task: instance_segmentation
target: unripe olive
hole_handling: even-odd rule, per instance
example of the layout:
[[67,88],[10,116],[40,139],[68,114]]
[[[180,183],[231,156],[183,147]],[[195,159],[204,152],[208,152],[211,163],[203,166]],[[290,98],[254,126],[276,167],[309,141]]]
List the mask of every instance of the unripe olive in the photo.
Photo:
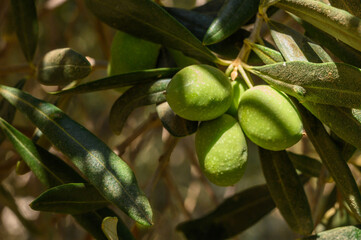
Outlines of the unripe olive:
[[46,53],[37,68],[37,79],[41,84],[48,85],[66,85],[72,81],[84,78],[90,74],[92,68],[88,60],[84,56],[73,50],[69,48],[62,48],[50,51]]
[[[127,73],[135,71],[155,68],[156,66],[160,48],[160,45],[148,41],[131,35],[121,31],[117,31],[113,39],[111,47],[111,53],[110,60],[108,66],[108,75],[110,76]],[[130,87],[124,87],[116,90],[123,92]]]
[[245,138],[240,126],[236,119],[226,113],[221,116],[211,121],[205,121],[201,123],[195,137],[196,152],[199,160],[200,166],[206,177],[213,183],[220,186],[228,186],[233,185],[240,180],[244,173],[247,162],[247,146]]
[[256,144],[266,149],[276,151],[283,150],[296,144],[302,138],[303,126],[299,113],[287,95],[267,85],[259,85],[248,90],[242,95],[238,113],[240,123],[243,130],[247,137]]
[[204,121],[214,119],[225,113],[230,106],[232,101],[232,91],[231,84],[226,75],[220,70],[214,67],[207,65],[191,65],[181,70],[176,74],[174,76],[168,86],[166,92],[166,99],[173,111],[180,116],[186,119],[196,121]]
[[238,119],[238,109],[242,94],[248,89],[247,84],[240,78],[236,78],[235,80],[231,82],[232,87],[232,91],[233,97],[232,103],[230,107],[227,111],[226,113],[227,113]]

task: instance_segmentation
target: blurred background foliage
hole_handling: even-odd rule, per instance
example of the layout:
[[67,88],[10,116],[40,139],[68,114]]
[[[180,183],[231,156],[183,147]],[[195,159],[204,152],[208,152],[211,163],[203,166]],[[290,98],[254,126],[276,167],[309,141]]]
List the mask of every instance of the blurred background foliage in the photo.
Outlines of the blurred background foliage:
[[[137,177],[139,184],[150,200],[154,211],[155,225],[149,229],[142,229],[135,225],[133,221],[126,217],[122,218],[138,239],[184,239],[183,235],[174,229],[180,222],[200,217],[212,210],[226,198],[242,190],[265,182],[260,165],[256,147],[249,141],[249,161],[244,178],[234,186],[225,188],[213,185],[200,173],[194,149],[194,136],[178,139],[171,137],[154,115],[155,106],[143,107],[135,110],[129,118],[122,134],[118,136],[112,134],[108,125],[108,117],[111,106],[120,93],[112,90],[83,94],[73,96],[65,110],[71,117],[83,125],[104,141],[132,167]],[[0,146],[0,179],[4,188],[8,190],[15,199],[19,209],[18,214],[14,212],[6,201],[0,195],[0,239],[8,240],[39,239],[91,239],[90,235],[80,228],[69,215],[42,213],[31,210],[28,204],[45,189],[30,172],[20,176],[15,173],[15,165],[19,158],[9,141],[4,141]],[[48,51],[58,48],[69,47],[96,60],[97,64],[92,74],[82,81],[90,81],[106,76],[107,63],[110,53],[110,46],[115,30],[103,24],[87,10],[82,0],[36,0],[40,27],[40,39],[35,59],[35,63]],[[28,76],[30,71],[17,41],[13,26],[9,0],[0,0],[0,83],[11,86],[21,79]],[[296,238],[278,212],[274,211],[249,229],[233,239],[255,240],[260,239],[292,239]],[[56,98],[47,96],[46,91],[57,90],[52,87],[44,87],[37,83],[34,79],[28,78],[23,90],[53,103]],[[166,6],[190,9],[207,2],[203,0],[168,0],[160,2]],[[35,129],[22,115],[16,114],[14,126],[30,137]],[[304,139],[290,150],[299,153],[306,153],[311,156],[315,156],[314,150],[307,140]],[[316,181],[312,180],[305,186],[307,195],[312,201]],[[33,233],[22,224],[19,216],[23,216],[27,222],[41,231],[37,234]],[[342,213],[333,221],[344,221]],[[54,149],[50,149],[53,153],[60,154]],[[167,165],[169,154],[171,159]],[[164,171],[159,171],[164,167]]]

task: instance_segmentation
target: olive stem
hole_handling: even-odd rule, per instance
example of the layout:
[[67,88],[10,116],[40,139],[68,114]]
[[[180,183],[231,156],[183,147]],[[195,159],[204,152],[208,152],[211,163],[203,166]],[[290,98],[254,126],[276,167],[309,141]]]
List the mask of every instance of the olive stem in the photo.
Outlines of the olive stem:
[[254,84],[251,78],[249,78],[242,65],[240,63],[238,66],[238,70],[241,74],[245,82],[249,88],[252,88]]

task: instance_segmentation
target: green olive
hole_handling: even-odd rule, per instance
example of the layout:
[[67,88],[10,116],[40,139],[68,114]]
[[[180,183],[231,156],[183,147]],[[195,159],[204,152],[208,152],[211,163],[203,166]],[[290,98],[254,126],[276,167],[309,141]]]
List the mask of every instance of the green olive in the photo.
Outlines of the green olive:
[[201,123],[195,137],[196,152],[199,160],[200,166],[206,177],[213,183],[220,186],[228,186],[233,185],[239,181],[243,175],[247,164],[247,146],[245,138],[240,126],[236,119],[226,113],[218,118],[210,121],[205,121]]
[[233,99],[232,103],[230,107],[227,111],[226,113],[230,114],[231,115],[236,118],[238,118],[238,108],[241,98],[242,94],[248,89],[247,84],[240,78],[236,78],[235,80],[231,82],[232,87]]
[[259,85],[248,90],[242,95],[238,111],[239,120],[242,128],[247,137],[256,144],[265,149],[276,151],[283,150],[296,144],[302,138],[303,126],[299,113],[287,95],[267,85]]
[[[156,68],[156,65],[160,49],[160,45],[136,37],[121,31],[117,31],[113,39],[111,47],[111,53],[110,60],[108,66],[108,75],[110,76],[127,73],[140,70]],[[130,87],[124,87],[116,90],[123,92]]]
[[226,75],[220,70],[214,67],[207,65],[191,65],[181,70],[173,77],[166,90],[166,99],[173,111],[180,116],[188,120],[199,121],[205,121],[217,118],[227,111],[232,102],[232,89],[231,84]]

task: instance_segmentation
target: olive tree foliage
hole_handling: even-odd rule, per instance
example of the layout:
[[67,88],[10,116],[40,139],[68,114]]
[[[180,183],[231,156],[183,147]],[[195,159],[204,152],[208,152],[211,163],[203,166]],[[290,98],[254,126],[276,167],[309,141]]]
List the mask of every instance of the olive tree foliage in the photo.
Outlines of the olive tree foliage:
[[[245,231],[277,209],[295,237],[305,239],[357,239],[361,232],[358,226],[361,220],[361,196],[357,179],[360,175],[357,150],[361,147],[361,0],[212,0],[200,6],[189,3],[187,8],[175,8],[182,1],[174,1],[174,5],[167,5],[162,1],[140,0],[80,0],[73,3],[75,9],[92,21],[87,26],[96,29],[98,40],[91,39],[103,53],[104,61],[69,46],[48,47],[46,40],[47,30],[43,15],[54,13],[65,1],[51,7],[50,1],[10,0],[4,2],[3,14],[8,17],[7,25],[17,37],[17,49],[22,52],[25,64],[4,64],[0,68],[0,121],[0,141],[11,145],[17,154],[2,180],[14,170],[19,176],[30,171],[44,188],[27,207],[37,211],[69,215],[89,234],[96,239],[140,239],[161,234],[162,218],[166,208],[180,207],[183,216],[167,226],[180,239],[229,239]],[[184,194],[172,177],[170,157],[180,147],[196,174],[198,183],[214,205],[200,214],[185,204]],[[0,203],[11,209],[31,235],[42,237],[45,233],[19,211],[13,194],[3,183],[0,187]],[[88,128],[98,124],[98,118],[73,114],[70,109],[85,95],[91,96],[85,108],[97,107],[106,121],[107,134]],[[247,167],[253,159],[260,159],[259,171],[266,181],[260,185],[249,184],[243,175],[247,175]],[[154,164],[144,164],[138,152],[147,145],[162,152],[157,156],[147,155],[155,160]],[[243,181],[248,186],[219,201],[217,191]],[[113,96],[112,101],[104,101],[94,105],[94,100],[106,95]],[[301,153],[294,153],[294,144],[305,146]],[[15,112],[25,121],[20,125],[16,122]],[[164,188],[165,200],[154,188]],[[79,31],[77,37],[84,38],[85,31]],[[159,129],[163,132],[163,142],[159,140]],[[175,200],[163,204],[156,201],[170,201],[167,197]],[[127,148],[136,150],[125,155]],[[193,177],[189,172],[182,179]]]

